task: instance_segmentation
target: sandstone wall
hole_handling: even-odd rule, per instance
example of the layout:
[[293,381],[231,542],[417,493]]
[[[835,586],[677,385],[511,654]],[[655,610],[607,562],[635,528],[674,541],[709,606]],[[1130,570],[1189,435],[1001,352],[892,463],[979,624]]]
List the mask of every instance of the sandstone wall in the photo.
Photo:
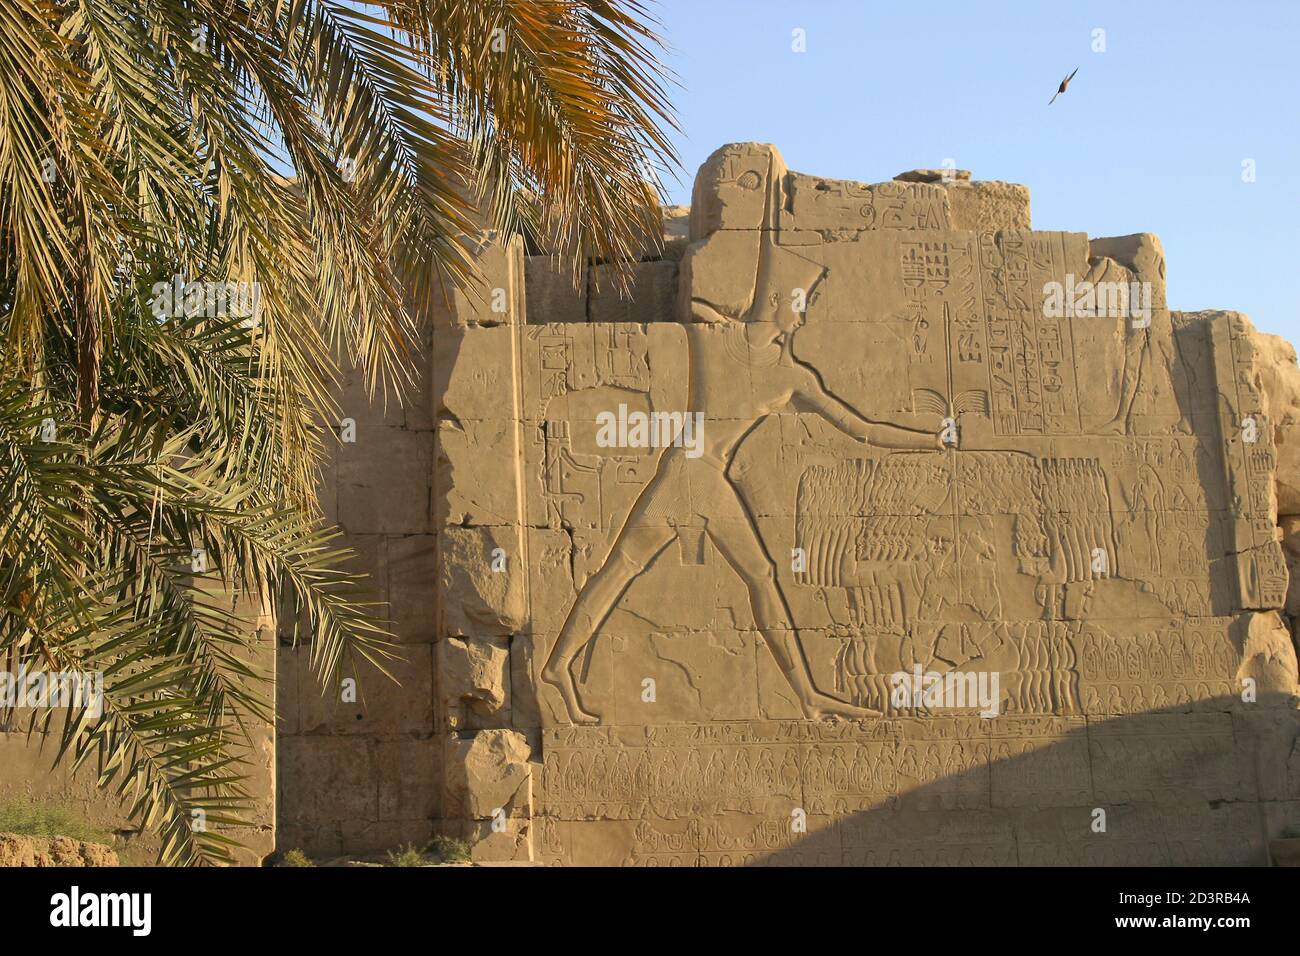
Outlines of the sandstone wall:
[[[1031,231],[1026,188],[925,170],[872,186],[789,172],[769,146],[724,147],[701,168],[690,210],[674,210],[666,244],[636,265],[631,297],[619,296],[607,265],[589,265],[575,280],[551,258],[481,233],[482,287],[431,307],[427,404],[369,411],[359,390],[343,397],[358,429],[330,471],[325,497],[391,611],[407,655],[398,689],[362,674],[363,705],[322,703],[304,674],[301,650],[281,649],[280,845],[321,853],[373,851],[440,832],[468,839],[478,859],[580,864],[901,863],[1264,863],[1266,839],[1300,820],[1296,653],[1288,626],[1300,604],[1285,562],[1300,559],[1299,371],[1286,343],[1255,333],[1240,314],[1170,312],[1158,239]],[[700,411],[704,415],[701,453],[601,444],[602,414]],[[997,713],[892,699],[891,678],[914,667],[939,674],[998,676]],[[1045,315],[1044,289],[1135,283],[1149,295],[1144,314]],[[957,425],[956,447],[940,441],[944,418]]]
[[[1030,232],[1024,190],[922,176],[870,186],[787,173],[773,150],[746,146],[723,149],[700,170],[682,260],[641,263],[633,302],[614,305],[595,291],[601,266],[573,293],[542,261],[525,263],[528,311],[510,324],[459,332],[440,410],[475,440],[441,450],[474,491],[454,533],[468,543],[439,576],[447,637],[504,651],[510,705],[461,725],[456,753],[477,753],[453,784],[467,790],[456,811],[483,830],[482,852],[566,863],[911,862],[1262,862],[1264,839],[1296,814],[1295,652],[1280,615],[1288,582],[1275,528],[1279,448],[1264,383],[1272,363],[1239,315],[1171,314],[1165,306],[1163,256],[1153,236],[1090,241],[1084,234]],[[714,435],[699,466],[681,454],[599,447],[598,415],[621,405],[635,411],[702,409]],[[927,670],[1000,673],[1000,717],[892,705],[888,677],[917,663]],[[1127,317],[1044,317],[1042,290],[1048,281],[1148,283],[1149,327],[1131,328]],[[959,420],[960,449],[916,449],[896,433],[864,447],[844,406],[869,420],[936,434],[943,416]],[[792,308],[797,289],[808,298],[798,333],[755,340],[744,333]],[[497,546],[527,575],[498,581],[484,559]],[[508,368],[518,390],[507,404],[478,370]],[[1111,809],[1105,837],[1089,828],[1094,808]],[[516,445],[517,469],[484,452]],[[485,826],[503,807],[509,828],[498,835]],[[1260,426],[1254,442],[1240,440],[1246,417]],[[809,720],[857,707],[877,714]],[[1258,698],[1240,700],[1246,677]]]
[[280,851],[297,848],[317,857],[368,852],[429,840],[441,815],[441,760],[434,722],[435,586],[438,538],[434,533],[435,422],[430,397],[431,333],[421,356],[420,384],[400,401],[372,400],[358,371],[349,374],[337,399],[341,412],[319,494],[326,517],[344,531],[341,543],[356,552],[349,569],[370,575],[369,599],[381,603],[376,613],[387,619],[399,642],[400,658],[386,665],[397,684],[371,667],[347,675],[356,683],[345,700],[343,690],[323,689],[310,669],[310,639],[293,647],[291,622],[281,621],[277,694],[278,731],[277,846]]

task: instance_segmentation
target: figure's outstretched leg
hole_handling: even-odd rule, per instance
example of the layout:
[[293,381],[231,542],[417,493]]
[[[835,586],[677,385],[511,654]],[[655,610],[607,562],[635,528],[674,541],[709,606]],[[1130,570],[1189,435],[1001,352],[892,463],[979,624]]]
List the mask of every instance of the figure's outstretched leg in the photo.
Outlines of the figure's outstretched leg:
[[673,538],[673,529],[665,525],[641,525],[625,528],[599,571],[586,581],[570,612],[542,671],[542,679],[559,690],[572,723],[595,723],[600,718],[582,705],[571,670],[572,661],[594,636],[632,580],[644,570]]
[[812,719],[833,715],[853,717],[879,716],[881,712],[853,705],[817,690],[777,581],[775,566],[764,552],[752,523],[746,518],[708,522],[707,530],[715,545],[744,582],[749,592],[751,608],[758,627],[769,649],[797,695],[806,716]]

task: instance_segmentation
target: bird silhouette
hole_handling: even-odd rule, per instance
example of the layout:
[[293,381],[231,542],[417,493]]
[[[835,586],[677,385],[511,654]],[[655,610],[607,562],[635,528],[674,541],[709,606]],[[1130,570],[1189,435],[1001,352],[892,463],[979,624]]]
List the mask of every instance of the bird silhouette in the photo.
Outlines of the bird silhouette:
[[1057,91],[1049,102],[1049,106],[1053,103],[1058,96],[1066,91],[1070,82],[1077,73],[1079,68],[1077,66],[1074,71],[1062,80]]

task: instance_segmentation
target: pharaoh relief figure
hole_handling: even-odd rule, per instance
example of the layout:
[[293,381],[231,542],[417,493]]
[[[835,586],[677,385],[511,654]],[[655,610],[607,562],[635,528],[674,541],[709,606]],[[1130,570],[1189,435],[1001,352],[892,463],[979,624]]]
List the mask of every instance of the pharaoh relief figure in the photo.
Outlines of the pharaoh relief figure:
[[583,700],[571,669],[578,654],[592,641],[626,589],[677,538],[684,553],[709,541],[745,584],[756,625],[808,718],[879,716],[879,712],[853,705],[817,688],[771,559],[747,505],[726,472],[740,441],[766,416],[792,403],[820,415],[850,437],[885,448],[933,450],[952,443],[951,432],[917,430],[869,420],[825,388],[817,371],[796,358],[791,342],[804,317],[804,306],[825,274],[825,267],[781,245],[779,230],[786,168],[779,154],[770,146],[749,144],[722,148],[702,168],[694,186],[691,237],[695,242],[683,270],[681,303],[690,361],[688,411],[702,414],[702,451],[673,446],[664,451],[654,476],[639,493],[602,567],[584,584],[544,664],[542,679],[557,690],[572,723],[596,723],[600,717]]
[[1095,284],[1114,283],[1116,288],[1133,291],[1125,293],[1123,314],[1114,317],[1121,321],[1122,352],[1119,373],[1119,394],[1116,409],[1112,417],[1095,430],[1103,434],[1123,435],[1132,433],[1135,407],[1141,394],[1148,402],[1148,413],[1169,424],[1181,425],[1172,378],[1176,363],[1172,321],[1164,296],[1166,270],[1164,253],[1158,237],[1147,232],[1128,236],[1092,239],[1090,246],[1089,271],[1084,280]]

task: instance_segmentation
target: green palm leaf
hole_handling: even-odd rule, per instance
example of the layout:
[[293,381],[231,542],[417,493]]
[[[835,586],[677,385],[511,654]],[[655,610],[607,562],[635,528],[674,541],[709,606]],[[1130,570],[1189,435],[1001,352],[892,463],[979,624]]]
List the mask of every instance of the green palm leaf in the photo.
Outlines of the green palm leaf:
[[[323,0],[0,0],[0,658],[5,667],[100,673],[103,707],[63,709],[57,758],[95,774],[141,824],[158,830],[164,863],[228,863],[236,846],[232,834],[254,802],[244,783],[254,736],[274,715],[249,608],[282,607],[305,626],[315,673],[328,684],[366,660],[382,671],[398,651],[362,579],[341,569],[350,554],[321,516],[316,490],[342,367],[360,367],[373,394],[401,394],[414,380],[414,351],[426,340],[425,305],[451,287],[475,284],[473,248],[483,228],[527,232],[570,256],[626,263],[658,232],[658,200],[647,171],[676,164],[664,130],[672,125],[652,24],[637,0],[402,0],[369,4]],[[167,309],[165,292],[195,283],[234,283],[258,290],[256,320],[220,309]],[[55,733],[53,710],[30,717],[28,732]]]

